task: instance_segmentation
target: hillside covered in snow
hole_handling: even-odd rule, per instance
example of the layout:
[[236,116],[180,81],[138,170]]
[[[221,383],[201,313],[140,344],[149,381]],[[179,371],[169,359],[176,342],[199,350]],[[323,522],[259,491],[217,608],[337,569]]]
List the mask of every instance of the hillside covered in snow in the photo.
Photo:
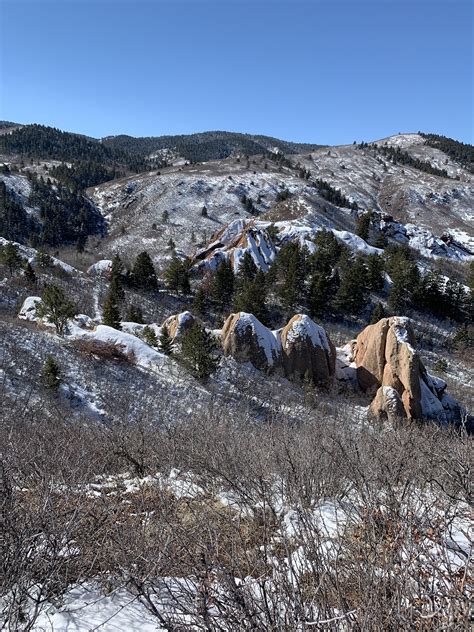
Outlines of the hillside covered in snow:
[[469,622],[469,580],[472,573],[472,530],[470,472],[473,427],[474,187],[471,147],[436,135],[400,134],[373,142],[331,147],[296,144],[265,137],[214,132],[183,137],[90,139],[47,127],[3,124],[0,136],[0,524],[3,548],[0,557],[0,630],[241,630],[466,629]]

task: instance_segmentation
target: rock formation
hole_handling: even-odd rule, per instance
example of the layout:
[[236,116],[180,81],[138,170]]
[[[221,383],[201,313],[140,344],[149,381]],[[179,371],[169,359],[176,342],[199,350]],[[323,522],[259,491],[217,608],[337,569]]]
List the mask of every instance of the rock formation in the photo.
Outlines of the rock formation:
[[282,365],[281,343],[277,335],[261,323],[254,315],[243,312],[239,312],[230,315],[227,319],[221,332],[221,338],[224,354],[229,355],[241,362],[249,362],[258,369],[265,371],[273,371]]
[[315,323],[306,315],[295,315],[282,330],[272,331],[266,327],[252,314],[240,312],[228,317],[221,332],[221,336],[224,353],[242,362],[250,362],[257,368],[268,372],[282,370],[288,378],[299,380],[307,377],[316,383],[326,383],[334,376],[336,355],[334,346],[329,339],[324,329]]
[[445,392],[446,385],[444,381],[430,375],[426,370],[415,348],[416,342],[412,326],[407,318],[392,317],[382,319],[377,323],[364,329],[353,343],[352,356],[357,369],[357,378],[362,389],[368,392],[376,391],[370,409],[373,414],[379,416],[385,415],[390,418],[405,417],[412,419],[428,418],[444,422],[457,420],[461,414],[460,406]]
[[254,222],[245,222],[241,218],[231,223],[219,232],[215,234],[210,244],[204,249],[197,252],[194,260],[195,266],[198,270],[215,269],[223,259],[229,259],[233,266],[234,272],[237,273],[241,260],[246,252],[250,253],[256,266],[263,271],[267,272],[276,255],[276,248],[268,232],[262,227],[257,227]]
[[333,377],[335,370],[336,351],[334,346],[327,335],[324,329],[305,315],[299,314],[293,316],[281,332],[281,339],[285,372],[288,377],[299,379],[308,378],[317,383],[326,383]]
[[165,320],[162,326],[166,326],[169,334],[172,339],[177,339],[181,336],[188,330],[196,323],[196,318],[188,311],[186,311],[181,313],[171,316]]

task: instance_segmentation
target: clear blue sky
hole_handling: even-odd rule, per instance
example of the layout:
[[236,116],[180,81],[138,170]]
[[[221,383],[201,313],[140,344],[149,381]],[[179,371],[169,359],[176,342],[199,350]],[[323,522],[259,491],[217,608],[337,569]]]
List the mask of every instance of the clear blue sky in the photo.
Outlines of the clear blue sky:
[[156,135],[212,130],[227,130],[266,134],[290,140],[334,144],[378,138],[401,131],[434,131],[468,142],[473,142],[473,12],[471,0],[70,0],[0,0],[0,119],[42,123],[99,137],[113,134]]

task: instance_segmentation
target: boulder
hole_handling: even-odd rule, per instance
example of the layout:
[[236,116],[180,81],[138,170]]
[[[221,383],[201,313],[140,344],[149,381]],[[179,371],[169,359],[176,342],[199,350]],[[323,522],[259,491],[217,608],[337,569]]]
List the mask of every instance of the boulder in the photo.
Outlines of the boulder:
[[375,397],[370,406],[370,412],[377,417],[382,417],[386,416],[390,422],[391,421],[405,417],[405,411],[403,403],[399,395],[397,390],[389,386],[381,386],[378,390]]
[[20,310],[18,314],[18,318],[24,320],[33,322],[39,320],[40,320],[37,314],[37,309],[38,305],[42,302],[40,297],[34,296],[30,296],[25,299]]
[[195,324],[198,320],[188,311],[186,311],[181,313],[171,316],[165,320],[162,326],[166,326],[169,334],[172,339],[178,339]]
[[274,370],[281,366],[282,357],[280,340],[276,334],[262,324],[253,314],[240,312],[229,315],[221,331],[221,337],[224,354],[229,355],[241,362],[250,362],[255,368],[269,372]]
[[112,270],[112,264],[113,264],[112,260],[105,259],[98,261],[92,265],[87,269],[87,275],[94,276],[106,278],[110,278]]
[[370,407],[372,413],[379,416],[385,415],[390,418],[401,417],[412,419],[428,418],[443,422],[458,421],[462,413],[460,406],[445,393],[446,383],[438,378],[434,378],[427,372],[416,349],[416,339],[409,319],[400,317],[383,318],[378,323],[366,327],[352,344],[352,357],[357,369],[358,382],[362,389],[369,392],[378,389]]
[[316,383],[327,383],[335,374],[336,351],[334,346],[327,335],[324,329],[305,315],[299,314],[293,316],[286,326],[280,332],[285,373],[288,377],[298,379],[309,378]]

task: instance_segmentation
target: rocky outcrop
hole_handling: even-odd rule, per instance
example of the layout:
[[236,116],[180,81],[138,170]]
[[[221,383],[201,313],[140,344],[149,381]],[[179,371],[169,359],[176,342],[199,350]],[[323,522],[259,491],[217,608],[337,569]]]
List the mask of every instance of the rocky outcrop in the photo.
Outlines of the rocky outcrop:
[[377,417],[387,417],[391,421],[401,418],[406,417],[404,406],[399,394],[393,387],[387,386],[381,386],[378,390],[375,397],[370,406],[370,412]]
[[416,350],[416,339],[408,318],[392,317],[382,319],[378,323],[366,327],[353,343],[352,352],[353,361],[357,368],[357,376],[359,384],[363,390],[376,393],[369,410],[376,416],[385,415],[389,418],[404,417],[411,419],[427,418],[442,421],[455,421],[462,414],[459,405],[445,393],[446,385],[444,381],[430,375],[426,370]]
[[188,311],[186,311],[181,313],[171,316],[165,320],[162,326],[167,328],[169,334],[172,339],[178,339],[195,324],[198,320]]
[[333,377],[335,372],[336,350],[323,328],[318,325],[306,315],[296,314],[281,331],[281,339],[285,374],[289,377],[299,380],[305,378],[319,384],[326,383]]
[[306,315],[295,315],[282,330],[272,331],[266,327],[252,314],[240,312],[229,316],[221,332],[222,345],[225,355],[229,355],[241,362],[249,362],[258,369],[269,372],[280,371],[287,377],[298,381],[305,378],[319,384],[326,383],[334,376],[336,355],[334,346],[329,339],[324,329],[315,323]]
[[106,278],[110,278],[112,271],[112,260],[107,259],[103,259],[98,261],[92,265],[87,269],[87,275],[94,276]]
[[250,254],[257,268],[267,273],[276,256],[276,247],[267,231],[261,226],[257,227],[254,222],[246,222],[240,218],[231,223],[215,235],[208,247],[197,252],[194,258],[194,265],[197,270],[215,270],[223,258],[231,261],[235,273],[237,273],[241,261],[246,252]]
[[33,322],[39,320],[37,312],[38,305],[42,302],[40,297],[34,296],[30,296],[25,299],[22,305],[18,314],[18,318],[24,320]]
[[240,312],[229,315],[221,331],[221,338],[224,354],[229,355],[241,362],[249,362],[258,369],[269,372],[281,367],[282,361],[281,344],[277,335],[261,323],[253,314]]

